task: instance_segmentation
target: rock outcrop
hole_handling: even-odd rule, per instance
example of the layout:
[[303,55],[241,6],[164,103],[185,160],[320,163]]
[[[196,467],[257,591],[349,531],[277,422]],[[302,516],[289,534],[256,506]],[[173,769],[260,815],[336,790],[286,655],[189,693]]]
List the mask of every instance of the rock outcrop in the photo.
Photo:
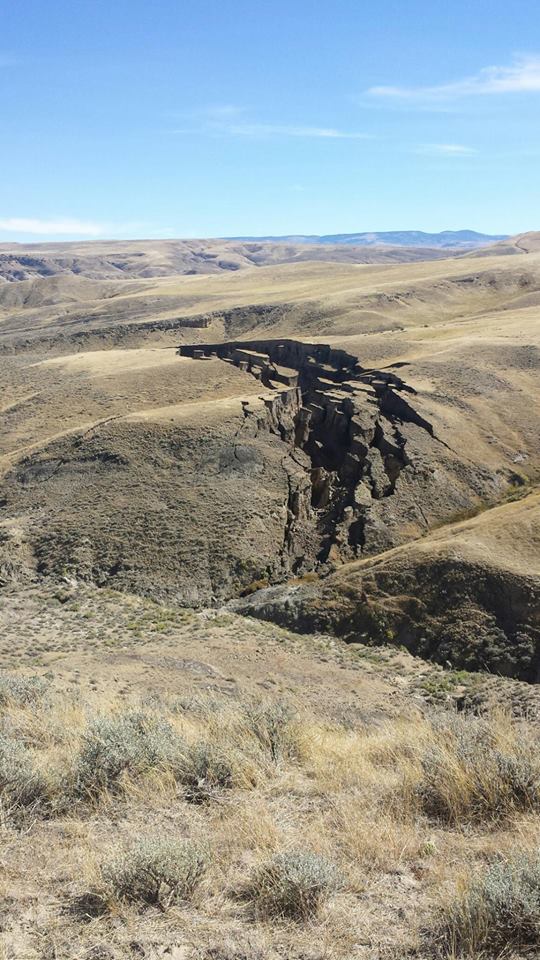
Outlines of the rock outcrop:
[[268,430],[281,438],[290,451],[284,462],[290,479],[286,544],[293,561],[282,564],[296,572],[322,566],[327,569],[362,556],[375,554],[425,533],[432,526],[470,508],[479,489],[491,496],[504,486],[503,478],[490,472],[469,470],[449,446],[435,436],[433,425],[415,408],[415,392],[393,369],[371,370],[363,368],[355,356],[330,346],[283,339],[179,346],[179,354],[203,361],[216,357],[252,375],[261,382],[263,408],[252,414],[248,403],[244,407],[245,418],[252,418],[252,431]]

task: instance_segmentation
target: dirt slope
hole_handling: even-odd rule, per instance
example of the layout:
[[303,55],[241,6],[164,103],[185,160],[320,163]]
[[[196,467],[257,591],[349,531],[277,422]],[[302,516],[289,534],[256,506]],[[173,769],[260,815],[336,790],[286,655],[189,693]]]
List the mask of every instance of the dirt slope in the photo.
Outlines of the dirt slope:
[[308,583],[300,582],[264,590],[237,605],[238,610],[298,629],[331,631],[352,641],[373,639],[377,643],[391,642],[405,646],[417,655],[459,668],[488,671],[537,683],[540,679],[540,496],[537,492],[522,500],[486,511],[474,519],[436,531],[415,542],[369,559],[344,565],[327,579]]
[[526,233],[517,235],[470,253],[468,256],[500,255],[538,253],[540,249],[540,232],[528,232]]

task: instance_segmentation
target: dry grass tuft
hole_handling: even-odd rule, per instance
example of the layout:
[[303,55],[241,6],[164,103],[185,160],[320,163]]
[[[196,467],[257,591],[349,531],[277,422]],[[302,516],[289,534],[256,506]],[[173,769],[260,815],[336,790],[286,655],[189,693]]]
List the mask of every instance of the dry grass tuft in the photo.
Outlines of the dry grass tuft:
[[276,763],[284,759],[295,757],[297,750],[297,746],[295,734],[294,715],[290,706],[281,701],[258,704],[252,703],[246,705],[244,713],[247,728],[250,734],[254,736],[264,751],[268,753],[271,760]]
[[540,949],[540,857],[520,855],[509,861],[496,861],[483,872],[474,878],[457,897],[445,907],[441,927],[436,938],[440,952],[446,957],[491,958],[506,956],[513,950],[519,951],[532,948]]
[[1,808],[4,819],[18,819],[22,814],[30,811],[34,812],[48,806],[51,798],[51,792],[46,778],[38,768],[31,753],[21,744],[4,736],[0,738],[0,786]]
[[504,717],[496,717],[489,721],[477,718],[443,714],[431,723],[431,735],[421,756],[421,777],[417,785],[416,794],[422,811],[431,818],[455,825],[468,821],[500,821],[517,813],[540,810],[540,758],[537,738]]
[[[486,720],[442,711],[408,713],[374,722],[329,719],[297,702],[291,707],[278,698],[257,704],[250,699],[198,695],[191,703],[155,698],[117,702],[92,693],[89,700],[52,690],[31,704],[9,700],[0,710],[0,796],[8,869],[24,888],[36,866],[71,909],[50,922],[48,936],[62,956],[79,958],[65,943],[90,942],[94,931],[112,942],[119,957],[127,956],[122,930],[151,930],[156,943],[172,929],[182,929],[193,948],[185,960],[203,957],[212,944],[249,943],[265,957],[317,957],[338,960],[355,956],[356,944],[368,944],[373,956],[422,948],[421,929],[435,930],[425,949],[448,956],[495,957],[504,936],[511,945],[535,944],[538,863],[534,859],[540,822],[537,734],[534,725],[497,714]],[[449,894],[443,915],[434,908],[442,888]],[[463,889],[459,879],[466,869],[476,880]],[[510,858],[515,848],[525,851],[521,863]],[[17,875],[26,850],[26,873]],[[159,926],[166,914],[169,926]]]

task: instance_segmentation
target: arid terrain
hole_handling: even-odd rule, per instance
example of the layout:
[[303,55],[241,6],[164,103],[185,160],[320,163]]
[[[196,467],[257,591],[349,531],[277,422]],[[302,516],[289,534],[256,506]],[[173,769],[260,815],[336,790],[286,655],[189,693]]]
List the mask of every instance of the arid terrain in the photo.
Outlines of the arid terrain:
[[0,954],[6,960],[124,960],[130,956],[179,960],[367,960],[539,956],[540,905],[527,898],[540,821],[539,702],[540,652],[540,234],[526,234],[475,250],[235,241],[154,241],[0,246],[0,652],[2,911]]

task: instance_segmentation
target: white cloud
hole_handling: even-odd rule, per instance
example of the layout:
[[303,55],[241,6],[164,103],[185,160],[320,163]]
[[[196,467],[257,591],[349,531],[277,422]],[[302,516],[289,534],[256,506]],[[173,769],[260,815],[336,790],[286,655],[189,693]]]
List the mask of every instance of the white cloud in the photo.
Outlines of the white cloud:
[[106,231],[106,227],[101,224],[69,218],[61,218],[49,220],[34,218],[0,218],[0,230],[16,233],[43,235],[80,235],[96,237],[100,236]]
[[334,128],[298,125],[288,125],[257,123],[247,123],[243,124],[226,124],[220,125],[222,131],[232,135],[251,137],[286,137],[332,139],[369,139],[370,135],[358,132],[345,131]]
[[245,112],[245,108],[244,107],[232,104],[224,104],[218,105],[210,106],[199,112],[206,116],[216,119],[222,119],[237,116]]
[[499,94],[540,92],[540,55],[524,55],[515,58],[511,66],[490,66],[482,69],[475,75],[450,83],[433,86],[407,87],[391,86],[372,86],[366,93],[372,97],[407,100],[444,101],[473,96],[495,95]]
[[460,144],[433,143],[431,144],[424,144],[417,148],[417,152],[435,155],[461,157],[476,155],[477,151],[473,148]]
[[218,123],[230,121],[240,116],[246,112],[246,108],[239,105],[228,103],[222,104],[211,104],[203,106],[199,106],[188,109],[168,111],[166,115],[167,116],[184,121],[196,121],[200,123]]
[[315,126],[303,124],[276,124],[251,121],[241,115],[246,115],[246,108],[237,105],[225,104],[200,108],[190,113],[176,114],[185,118],[197,118],[199,123],[193,126],[188,125],[177,128],[172,132],[182,134],[203,134],[252,138],[265,138],[278,137],[328,139],[372,139],[371,135],[354,131],[348,131],[332,127]]

